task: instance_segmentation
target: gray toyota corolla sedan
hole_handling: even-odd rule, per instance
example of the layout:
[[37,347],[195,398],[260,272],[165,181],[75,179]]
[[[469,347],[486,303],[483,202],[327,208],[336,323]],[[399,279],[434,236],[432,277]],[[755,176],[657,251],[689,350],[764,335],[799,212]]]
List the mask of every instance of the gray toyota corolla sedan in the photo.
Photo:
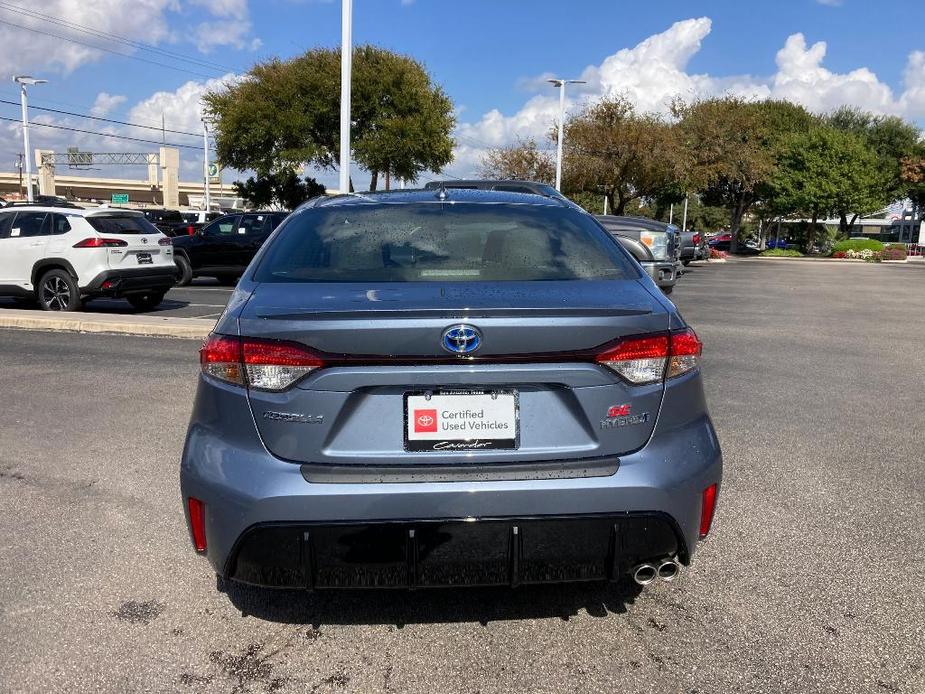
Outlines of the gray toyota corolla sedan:
[[201,374],[182,461],[180,486],[193,545],[223,579],[272,587],[400,587],[517,584],[633,578],[639,583],[674,578],[710,529],[722,471],[720,447],[706,408],[699,367],[701,342],[663,293],[593,217],[557,199],[525,194],[443,189],[341,196],[305,203],[276,230],[251,263],[201,353]]

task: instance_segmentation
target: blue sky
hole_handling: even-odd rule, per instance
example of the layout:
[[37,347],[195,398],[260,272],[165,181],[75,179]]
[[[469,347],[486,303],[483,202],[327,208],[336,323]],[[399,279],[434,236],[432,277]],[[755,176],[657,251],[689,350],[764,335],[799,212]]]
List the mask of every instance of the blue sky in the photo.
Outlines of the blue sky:
[[[789,98],[821,112],[844,102],[925,122],[925,2],[906,0],[782,0],[778,2],[589,2],[516,1],[354,0],[354,41],[377,44],[421,59],[457,105],[459,150],[450,171],[461,176],[475,171],[483,148],[526,136],[542,137],[555,117],[556,95],[542,82],[543,75],[585,76],[590,85],[570,95],[569,107],[605,94],[624,93],[643,110],[661,110],[677,94],[691,98],[722,93]],[[39,7],[22,0],[0,1],[0,71],[42,75],[51,82],[32,91],[32,104],[154,125],[163,111],[169,129],[197,130],[199,96],[216,78],[244,72],[255,60],[296,55],[310,47],[338,45],[340,37],[340,2],[315,0],[94,0],[50,0]],[[33,136],[35,146],[140,151],[148,146],[38,127]],[[156,133],[35,110],[32,116],[59,125],[157,138]],[[0,167],[7,169],[20,148],[18,127],[0,121]],[[184,151],[182,178],[196,178],[195,153]],[[162,54],[102,35],[98,31],[159,47]],[[13,83],[0,86],[0,99],[17,100]],[[0,103],[0,116],[18,118],[18,106]],[[114,55],[92,47],[97,45],[126,55]],[[199,63],[178,60],[175,54],[184,54]],[[178,141],[192,143],[196,140],[177,135]],[[123,175],[142,177],[143,171]]]

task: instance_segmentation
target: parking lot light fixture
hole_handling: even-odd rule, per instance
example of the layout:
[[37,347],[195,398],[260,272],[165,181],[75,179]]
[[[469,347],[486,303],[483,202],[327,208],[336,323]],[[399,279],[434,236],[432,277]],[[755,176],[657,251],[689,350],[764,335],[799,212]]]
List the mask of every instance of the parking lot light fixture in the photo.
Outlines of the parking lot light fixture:
[[587,83],[583,80],[575,80],[555,78],[546,80],[550,83],[559,88],[559,108],[557,149],[556,180],[555,184],[556,190],[561,192],[562,164],[564,132],[565,100],[565,88],[566,84],[582,84]]
[[12,80],[20,85],[22,117],[22,126],[24,146],[24,154],[26,170],[26,181],[27,199],[30,203],[34,201],[32,181],[32,175],[31,156],[29,138],[28,112],[27,97],[27,86],[33,86],[47,83],[47,80],[35,78],[27,75],[14,75]]

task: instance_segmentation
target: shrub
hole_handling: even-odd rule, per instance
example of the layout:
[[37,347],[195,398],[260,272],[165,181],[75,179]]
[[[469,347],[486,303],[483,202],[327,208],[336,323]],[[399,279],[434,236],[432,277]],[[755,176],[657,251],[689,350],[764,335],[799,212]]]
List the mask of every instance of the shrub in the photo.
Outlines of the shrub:
[[802,257],[803,255],[801,252],[795,249],[788,249],[777,248],[766,250],[760,253],[760,256],[767,257]]
[[714,248],[710,248],[710,254],[709,259],[724,259],[727,257],[727,253],[723,251],[718,250]]
[[891,244],[886,246],[880,254],[882,260],[906,260],[907,256],[907,250],[904,244]]
[[845,251],[843,252],[853,251],[857,252],[865,250],[876,251],[882,251],[884,247],[883,243],[874,239],[851,239],[836,242],[833,247],[833,251]]

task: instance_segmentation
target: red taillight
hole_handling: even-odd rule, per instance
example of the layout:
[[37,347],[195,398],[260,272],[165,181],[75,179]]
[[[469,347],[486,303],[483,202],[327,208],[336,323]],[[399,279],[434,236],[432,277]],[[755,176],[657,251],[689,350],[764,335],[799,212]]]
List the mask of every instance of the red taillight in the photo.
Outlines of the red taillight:
[[671,334],[671,345],[670,350],[671,358],[669,363],[667,377],[670,378],[681,375],[695,369],[699,366],[700,356],[702,352],[702,344],[694,331],[689,328]]
[[196,230],[194,226],[193,225],[189,225],[188,227],[187,225],[187,235],[191,236],[195,235]]
[[172,239],[166,236],[160,239],[159,238],[158,244],[161,246],[171,246],[172,244]]
[[701,238],[699,234],[694,234],[692,238],[692,241],[695,246],[700,244],[700,242]]
[[89,248],[112,247],[123,247],[129,245],[126,241],[112,238],[96,237],[91,237],[74,244],[73,248]]
[[205,504],[200,500],[193,497],[188,497],[188,507],[190,527],[194,545],[196,551],[201,553],[206,551],[207,547],[205,529]]
[[262,390],[275,391],[285,390],[312,371],[325,365],[320,357],[305,346],[291,342],[212,335],[200,350],[200,360],[203,373],[227,382]]
[[669,351],[669,339],[667,335],[654,336],[628,339],[600,354],[596,358],[597,362],[608,367],[633,384],[646,384],[662,380]]
[[700,539],[706,538],[710,531],[715,509],[717,490],[717,486],[715,483],[703,490],[702,497],[701,517],[699,533]]
[[597,356],[595,361],[610,368],[632,384],[637,385],[652,383],[684,374],[698,367],[702,346],[694,331],[689,328],[668,334],[626,339]]

